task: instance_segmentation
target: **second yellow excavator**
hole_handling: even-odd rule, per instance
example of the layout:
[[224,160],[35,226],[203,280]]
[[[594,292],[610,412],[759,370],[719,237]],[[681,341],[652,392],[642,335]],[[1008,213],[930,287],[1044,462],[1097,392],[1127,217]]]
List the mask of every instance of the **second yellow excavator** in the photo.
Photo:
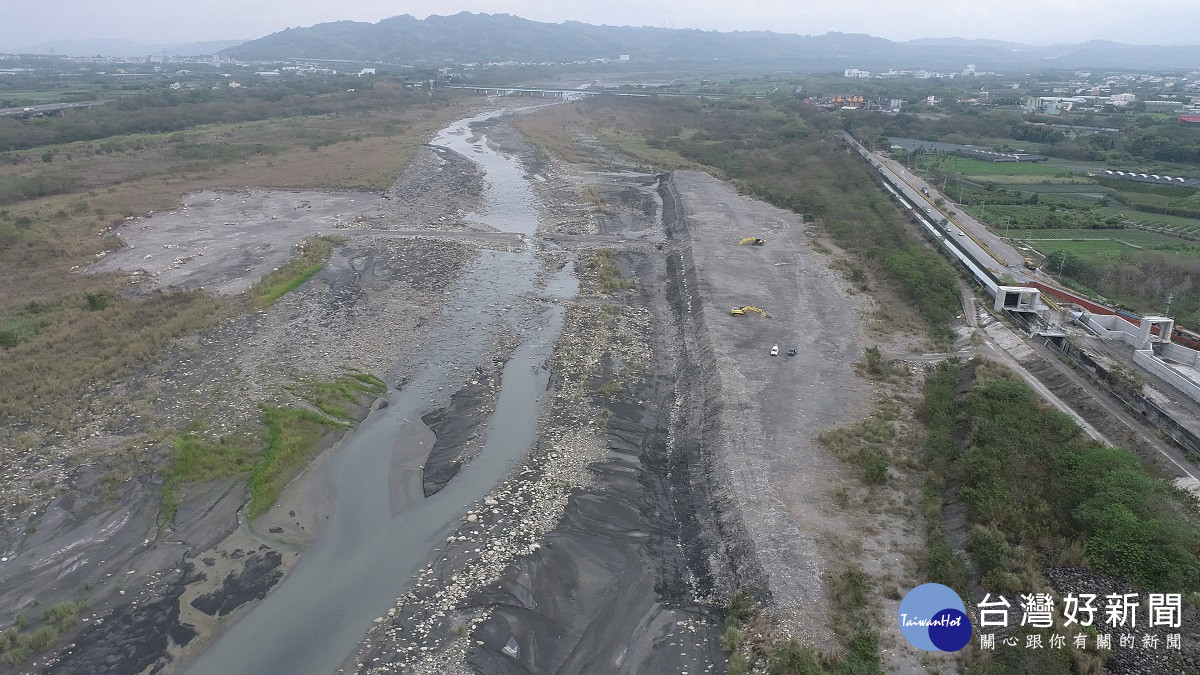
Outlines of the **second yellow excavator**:
[[755,312],[759,313],[765,317],[770,319],[770,315],[764,310],[760,308],[752,306],[744,306],[742,307],[737,307],[731,308],[731,314],[734,316],[743,316],[750,312]]
[[761,246],[766,244],[766,240],[761,238],[753,237],[747,237],[735,244],[739,246],[746,244],[752,244],[757,246]]

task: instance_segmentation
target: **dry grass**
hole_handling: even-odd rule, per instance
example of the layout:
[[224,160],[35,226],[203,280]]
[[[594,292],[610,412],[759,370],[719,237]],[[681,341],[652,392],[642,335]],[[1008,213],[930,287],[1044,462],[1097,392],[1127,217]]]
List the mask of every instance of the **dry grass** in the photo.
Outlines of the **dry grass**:
[[636,126],[626,123],[620,118],[598,112],[595,106],[574,103],[547,107],[518,117],[514,122],[521,132],[545,153],[573,164],[606,166],[611,164],[591,150],[582,146],[580,142],[590,136],[595,138],[598,144],[620,152],[628,158],[658,170],[666,170],[701,167],[670,150],[655,148],[648,145]]
[[[236,308],[229,300],[198,292],[163,294],[134,298],[121,295],[127,284],[122,277],[81,275],[72,272],[92,262],[98,254],[122,245],[106,232],[125,217],[176,207],[183,195],[198,190],[242,187],[349,188],[383,189],[389,187],[414,153],[439,128],[462,114],[462,105],[441,102],[423,106],[398,106],[388,109],[200,127],[170,134],[131,135],[41,148],[23,154],[23,163],[0,165],[0,179],[33,176],[47,172],[70,177],[75,187],[71,192],[0,207],[0,343],[0,367],[0,419],[62,426],[70,423],[74,397],[86,384],[105,381],[138,367],[175,337],[203,330]],[[40,158],[47,151],[53,158],[48,164]]]
[[584,108],[579,104],[565,104],[546,107],[518,116],[514,120],[514,124],[528,140],[540,149],[543,153],[573,164],[590,165],[603,165],[602,159],[578,146],[578,131],[588,124],[583,116]]

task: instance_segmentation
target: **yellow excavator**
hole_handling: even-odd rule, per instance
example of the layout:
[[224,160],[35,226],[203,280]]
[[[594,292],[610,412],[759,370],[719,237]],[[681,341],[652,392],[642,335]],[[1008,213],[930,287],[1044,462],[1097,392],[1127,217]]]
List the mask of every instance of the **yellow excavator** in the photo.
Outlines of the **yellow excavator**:
[[761,238],[753,237],[746,237],[737,243],[737,247],[746,244],[752,244],[757,246],[761,246],[766,244],[766,240]]
[[770,315],[764,310],[760,308],[752,306],[744,306],[742,307],[737,307],[731,308],[731,314],[734,316],[743,316],[750,312],[755,312],[759,313],[765,317],[770,319]]

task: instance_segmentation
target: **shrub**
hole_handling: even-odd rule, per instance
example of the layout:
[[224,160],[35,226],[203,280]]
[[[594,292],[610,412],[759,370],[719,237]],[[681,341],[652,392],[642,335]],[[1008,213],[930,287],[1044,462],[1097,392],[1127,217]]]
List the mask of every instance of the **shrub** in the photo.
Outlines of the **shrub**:
[[107,292],[102,291],[100,292],[87,293],[85,296],[87,309],[90,311],[98,311],[106,309],[109,305],[111,300],[111,295]]
[[28,647],[35,652],[45,650],[54,642],[58,635],[56,628],[49,626],[43,626],[29,636],[28,643]]
[[813,650],[802,646],[793,638],[775,650],[770,657],[768,663],[768,674],[773,675],[819,675],[823,672]]
[[57,626],[58,632],[64,633],[77,624],[78,620],[78,615],[79,607],[78,603],[71,601],[65,601],[56,605],[44,613],[43,620]]

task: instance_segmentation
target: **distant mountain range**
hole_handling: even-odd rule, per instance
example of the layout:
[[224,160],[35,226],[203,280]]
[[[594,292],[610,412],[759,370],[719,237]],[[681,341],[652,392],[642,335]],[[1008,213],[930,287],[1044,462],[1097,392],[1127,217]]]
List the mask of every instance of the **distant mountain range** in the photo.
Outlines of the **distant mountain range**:
[[956,71],[971,63],[979,70],[1104,68],[1109,69],[1200,69],[1200,45],[1176,46],[1129,45],[1097,40],[1081,44],[1041,47],[993,40],[931,39],[896,42],[863,34],[792,35],[763,31],[722,32],[664,28],[599,26],[576,22],[541,23],[505,14],[476,14],[465,12],[450,16],[431,16],[421,21],[405,14],[373,23],[343,21],[281,31],[222,51],[235,59],[264,61],[303,58],[420,65],[486,62],[558,62],[610,58],[627,53],[633,61],[670,64],[827,69],[923,68]]
[[23,54],[49,54],[84,57],[97,56],[132,57],[141,57],[154,55],[181,56],[197,56],[212,55],[222,50],[242,44],[245,40],[223,40],[185,43],[149,44],[117,39],[92,39],[88,40],[65,40],[46,42],[14,51]]

